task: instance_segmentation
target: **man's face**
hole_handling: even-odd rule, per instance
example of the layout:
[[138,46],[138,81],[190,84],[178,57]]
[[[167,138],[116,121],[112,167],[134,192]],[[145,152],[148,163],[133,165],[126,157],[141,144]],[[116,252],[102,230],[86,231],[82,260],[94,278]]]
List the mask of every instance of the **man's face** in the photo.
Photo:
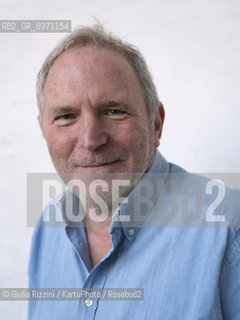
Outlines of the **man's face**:
[[57,171],[64,181],[79,178],[84,180],[97,174],[104,179],[110,172],[121,179],[121,173],[134,173],[139,172],[144,173],[151,165],[154,158],[154,151],[158,144],[162,123],[158,112],[156,124],[150,124],[141,85],[133,69],[126,58],[111,50],[99,48],[84,47],[66,52],[57,59],[49,72],[44,89],[44,106],[41,123],[43,132],[46,139],[51,157]]

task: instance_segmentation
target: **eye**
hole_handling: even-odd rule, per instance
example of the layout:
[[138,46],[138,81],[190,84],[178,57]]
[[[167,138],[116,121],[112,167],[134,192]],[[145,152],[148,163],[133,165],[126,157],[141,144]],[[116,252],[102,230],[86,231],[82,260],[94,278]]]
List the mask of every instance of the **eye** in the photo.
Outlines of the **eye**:
[[109,111],[109,114],[113,115],[117,115],[125,113],[124,112],[120,110],[114,109],[113,109]]
[[117,109],[109,109],[107,110],[106,111],[106,115],[113,118],[121,119],[125,117],[126,113],[125,111]]
[[54,120],[55,124],[56,124],[60,126],[65,126],[73,123],[76,118],[76,115],[74,114],[64,114],[59,116]]
[[57,119],[60,119],[67,120],[75,118],[76,117],[72,114],[66,114],[61,116]]

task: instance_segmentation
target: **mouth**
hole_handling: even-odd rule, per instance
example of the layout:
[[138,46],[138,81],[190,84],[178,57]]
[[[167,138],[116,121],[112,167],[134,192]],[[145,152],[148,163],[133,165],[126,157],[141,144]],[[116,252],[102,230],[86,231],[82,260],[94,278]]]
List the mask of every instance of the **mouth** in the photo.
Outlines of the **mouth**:
[[113,169],[114,166],[120,162],[120,160],[113,160],[115,161],[99,163],[95,164],[88,164],[83,166],[79,165],[77,165],[74,167],[78,170],[76,171],[89,172],[96,172],[107,171]]

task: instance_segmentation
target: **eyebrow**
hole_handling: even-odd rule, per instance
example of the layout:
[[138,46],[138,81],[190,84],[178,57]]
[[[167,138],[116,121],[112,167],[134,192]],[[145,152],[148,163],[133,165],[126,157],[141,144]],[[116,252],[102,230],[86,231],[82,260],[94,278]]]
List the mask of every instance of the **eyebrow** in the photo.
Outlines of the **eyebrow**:
[[51,114],[56,115],[60,115],[66,113],[72,112],[76,112],[76,108],[69,106],[66,106],[62,107],[58,107],[54,109],[51,113]]
[[120,106],[124,105],[123,103],[119,101],[119,102],[112,100],[106,100],[108,101],[104,101],[100,103],[99,103],[98,107],[100,108],[109,107],[114,107],[118,106],[122,105]]

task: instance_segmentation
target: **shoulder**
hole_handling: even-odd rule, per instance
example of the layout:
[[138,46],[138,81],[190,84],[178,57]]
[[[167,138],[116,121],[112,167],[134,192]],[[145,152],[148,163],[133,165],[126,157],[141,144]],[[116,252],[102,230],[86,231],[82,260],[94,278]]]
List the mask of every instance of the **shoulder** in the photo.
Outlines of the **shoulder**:
[[187,197],[196,203],[195,209],[200,204],[202,210],[202,214],[210,213],[213,218],[219,215],[224,217],[224,223],[213,223],[218,221],[210,221],[205,227],[210,227],[226,229],[228,230],[227,235],[225,253],[223,261],[222,274],[225,274],[232,264],[240,255],[240,190],[227,187],[224,182],[218,179],[212,179],[197,174],[193,174],[174,164],[170,163],[169,166],[169,177],[168,181],[169,185],[175,185],[175,192],[183,197]]
[[222,226],[226,227],[230,226],[235,227],[237,231],[240,226],[240,190],[229,188],[224,182],[224,177],[211,179],[211,178],[188,172],[182,168],[174,164],[170,163],[169,166],[169,174],[165,185],[165,189],[178,197],[186,198],[194,203],[198,209],[200,208],[204,211],[212,212],[212,214],[220,214],[225,216],[226,223]]

